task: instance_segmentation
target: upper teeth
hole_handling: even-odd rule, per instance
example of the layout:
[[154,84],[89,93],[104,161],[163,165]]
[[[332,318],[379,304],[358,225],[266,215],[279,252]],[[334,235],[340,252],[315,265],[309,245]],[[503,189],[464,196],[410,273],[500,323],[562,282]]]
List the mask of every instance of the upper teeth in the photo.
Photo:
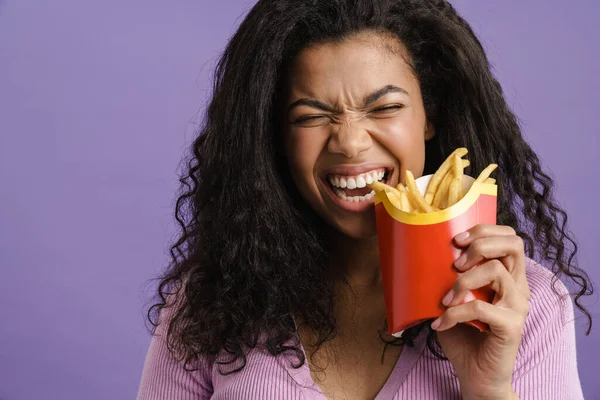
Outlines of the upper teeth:
[[328,176],[329,182],[335,187],[352,189],[359,188],[364,188],[367,184],[371,184],[375,181],[379,181],[384,178],[385,173],[385,169],[378,169],[354,176],[349,176],[337,175],[333,174]]

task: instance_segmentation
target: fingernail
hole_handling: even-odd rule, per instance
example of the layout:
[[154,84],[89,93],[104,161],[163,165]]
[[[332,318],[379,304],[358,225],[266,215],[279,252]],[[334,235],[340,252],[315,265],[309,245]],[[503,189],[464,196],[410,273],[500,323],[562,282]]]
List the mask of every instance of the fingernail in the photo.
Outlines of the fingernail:
[[461,242],[465,240],[469,237],[469,232],[467,231],[460,233],[454,237],[457,242]]
[[442,301],[442,304],[446,306],[450,306],[449,305],[452,301],[454,297],[454,295],[453,290],[450,290],[445,296]]
[[454,262],[455,267],[458,268],[462,267],[465,263],[467,259],[467,255],[468,254],[464,253]]
[[441,323],[441,318],[442,317],[438,318],[434,321],[432,322],[431,327],[434,330],[438,329],[440,327]]

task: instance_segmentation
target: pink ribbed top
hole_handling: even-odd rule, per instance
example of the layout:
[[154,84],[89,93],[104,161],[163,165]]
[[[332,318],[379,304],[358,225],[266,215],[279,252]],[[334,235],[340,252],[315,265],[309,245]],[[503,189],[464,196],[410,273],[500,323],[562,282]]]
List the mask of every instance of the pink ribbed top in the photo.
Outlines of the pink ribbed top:
[[[217,367],[207,363],[197,371],[186,372],[181,364],[174,359],[166,347],[163,336],[165,324],[161,324],[152,339],[145,363],[138,395],[138,400],[175,400],[212,399],[216,400],[281,399],[325,400],[323,393],[313,381],[307,363],[295,370],[291,365],[295,358],[283,356],[274,357],[264,350],[254,349],[248,354],[246,366],[242,371],[224,376],[218,373]],[[577,368],[573,307],[566,288],[559,280],[556,285],[561,297],[553,291],[551,285],[552,273],[528,258],[527,263],[527,276],[531,290],[530,313],[527,319],[513,375],[513,388],[521,399],[583,399]],[[461,399],[460,390],[450,362],[437,359],[428,350],[425,342],[427,330],[423,329],[415,341],[415,347],[404,347],[395,367],[375,400],[408,399]]]

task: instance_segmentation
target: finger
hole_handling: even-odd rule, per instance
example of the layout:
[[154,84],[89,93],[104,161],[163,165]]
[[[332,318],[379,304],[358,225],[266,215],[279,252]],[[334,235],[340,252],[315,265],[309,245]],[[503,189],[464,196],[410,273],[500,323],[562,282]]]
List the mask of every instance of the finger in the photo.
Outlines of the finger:
[[468,230],[458,234],[454,237],[456,244],[461,247],[465,247],[471,244],[475,240],[481,238],[493,236],[509,236],[516,235],[515,230],[510,226],[487,224],[478,224]]
[[466,251],[455,261],[454,265],[458,270],[463,271],[468,270],[485,259],[506,258],[513,258],[506,261],[505,265],[511,274],[518,266],[524,265],[524,247],[523,240],[515,235],[510,236],[494,236],[479,238],[471,242]]
[[507,340],[518,344],[520,340],[523,328],[525,318],[522,314],[510,309],[490,304],[480,300],[476,300],[471,302],[450,308],[431,324],[432,329],[439,331],[445,331],[461,323],[477,320],[488,324],[492,333]]
[[490,285],[489,286],[496,294],[494,301],[495,304],[503,303],[512,308],[519,308],[522,302],[526,302],[519,292],[515,281],[502,263],[498,260],[494,259],[489,261],[458,276],[452,288],[444,298],[442,302],[445,306],[450,307],[458,305],[475,299],[471,291]]
[[478,239],[470,244],[469,248],[455,261],[455,267],[460,271],[467,271],[483,261],[494,259],[498,259],[513,277],[520,292],[529,300],[530,292],[525,270],[525,264],[524,245],[522,239],[517,236],[497,236]]

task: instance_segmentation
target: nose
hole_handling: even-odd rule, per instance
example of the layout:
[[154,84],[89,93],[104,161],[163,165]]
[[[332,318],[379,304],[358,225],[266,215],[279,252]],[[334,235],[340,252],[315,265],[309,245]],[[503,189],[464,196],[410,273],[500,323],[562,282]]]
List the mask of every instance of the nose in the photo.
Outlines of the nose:
[[370,148],[372,144],[372,139],[367,130],[363,127],[361,128],[359,121],[345,121],[338,124],[334,124],[332,128],[332,132],[327,145],[329,152],[334,153],[342,154],[349,158],[354,158],[362,152]]

